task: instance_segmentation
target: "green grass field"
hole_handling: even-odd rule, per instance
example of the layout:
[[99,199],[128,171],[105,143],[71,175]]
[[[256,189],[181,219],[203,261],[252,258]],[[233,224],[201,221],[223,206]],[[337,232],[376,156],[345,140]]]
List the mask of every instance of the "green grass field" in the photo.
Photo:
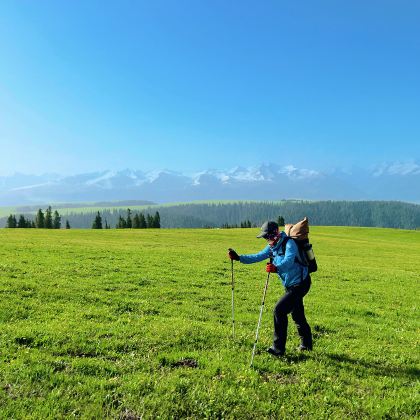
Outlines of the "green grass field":
[[264,352],[272,340],[272,308],[283,292],[280,282],[274,276],[270,282],[253,370],[249,366],[265,278],[264,263],[249,265],[235,264],[236,339],[232,339],[231,310],[231,265],[226,256],[227,247],[233,247],[240,253],[255,252],[263,246],[263,241],[255,239],[256,229],[204,230],[38,230],[0,229],[0,419],[118,418],[125,419],[150,418],[415,418],[419,416],[419,315],[420,232],[362,228],[314,227],[310,231],[320,271],[313,275],[313,286],[305,300],[306,313],[314,334],[314,351],[309,354],[297,354],[298,337],[291,321],[286,357],[276,360]]

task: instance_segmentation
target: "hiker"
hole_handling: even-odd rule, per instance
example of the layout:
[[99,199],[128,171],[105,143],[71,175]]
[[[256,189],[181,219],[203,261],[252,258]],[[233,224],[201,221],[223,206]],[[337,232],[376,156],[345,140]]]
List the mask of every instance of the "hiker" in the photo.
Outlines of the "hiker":
[[296,325],[301,342],[298,350],[303,351],[312,350],[312,335],[310,327],[306,319],[304,311],[303,298],[309,291],[311,283],[311,279],[308,271],[308,267],[299,263],[298,248],[294,240],[289,239],[284,231],[279,232],[279,227],[277,223],[273,221],[266,221],[261,228],[261,233],[256,237],[266,239],[267,245],[264,249],[255,254],[239,255],[233,250],[229,251],[228,255],[231,260],[235,260],[245,264],[255,263],[270,258],[270,262],[266,266],[267,273],[277,273],[281,279],[285,289],[285,293],[279,300],[275,306],[274,311],[274,334],[273,345],[266,351],[272,355],[279,357],[284,355],[287,336],[288,318],[290,312]]

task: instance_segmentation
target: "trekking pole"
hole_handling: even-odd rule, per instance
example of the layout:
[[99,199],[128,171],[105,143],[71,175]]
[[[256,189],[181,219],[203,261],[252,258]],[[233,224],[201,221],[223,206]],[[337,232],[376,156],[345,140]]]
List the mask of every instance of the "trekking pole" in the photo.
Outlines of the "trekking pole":
[[[270,272],[269,272],[266,280],[264,289],[263,294],[262,302],[257,327],[255,340],[251,359],[250,367],[252,367],[256,348],[258,339],[259,330],[262,317],[263,310],[264,308],[266,293],[267,292],[270,275]],[[270,258],[270,263],[272,262],[272,258]]]
[[[233,335],[233,339],[235,339],[235,328],[234,309],[234,277],[233,260],[231,260],[231,281],[232,299],[232,326],[233,330],[232,331]],[[229,248],[229,251],[231,251],[231,248]]]

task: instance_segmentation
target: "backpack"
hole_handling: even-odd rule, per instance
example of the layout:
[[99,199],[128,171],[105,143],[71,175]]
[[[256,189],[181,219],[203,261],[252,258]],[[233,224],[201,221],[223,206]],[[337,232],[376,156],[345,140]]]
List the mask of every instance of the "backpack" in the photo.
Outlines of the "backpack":
[[309,274],[310,273],[317,271],[317,264],[315,256],[312,248],[312,244],[309,243],[309,237],[308,239],[309,229],[308,220],[306,216],[303,220],[295,224],[286,224],[285,227],[286,238],[282,241],[282,251],[284,255],[287,242],[291,239],[296,243],[298,249],[299,255],[295,261],[304,266],[308,267]]

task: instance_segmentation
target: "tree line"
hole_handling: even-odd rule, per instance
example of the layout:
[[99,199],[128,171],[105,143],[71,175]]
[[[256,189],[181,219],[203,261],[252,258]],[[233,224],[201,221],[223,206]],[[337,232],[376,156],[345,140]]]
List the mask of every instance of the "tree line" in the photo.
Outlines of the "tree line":
[[[242,223],[250,221],[252,227],[259,226],[266,220],[277,220],[280,214],[287,223],[294,223],[308,216],[311,225],[384,227],[408,229],[420,229],[420,205],[408,203],[391,201],[310,201],[286,200],[276,202],[246,202],[220,203],[193,203],[185,204],[147,207],[141,209],[148,225],[147,220],[147,214],[159,213],[159,224],[165,228],[219,228],[227,226],[236,226],[240,227]],[[114,208],[101,210],[102,223],[113,227],[124,228],[124,218],[127,228],[127,209]],[[84,212],[68,211],[65,216],[73,228],[91,228],[97,212],[92,210]],[[4,226],[8,219],[3,217],[0,221],[0,226]],[[132,222],[136,223],[132,214]],[[139,222],[144,227],[144,221]]]
[[[61,229],[61,216],[57,210],[52,211],[51,205],[49,206],[44,213],[41,208],[39,209],[34,219],[29,216],[21,215],[17,218],[15,214],[10,214],[6,222],[6,228],[34,228],[57,229]],[[134,213],[128,208],[125,218],[122,214],[119,215],[118,220],[115,226],[116,229],[122,229],[131,228],[136,229],[157,228],[161,228],[160,215],[157,210],[154,215],[138,212]],[[92,229],[110,229],[111,227],[106,218],[103,220],[100,212],[98,211],[92,223]],[[66,219],[65,228],[70,230],[70,223]]]
[[[220,226],[222,229],[239,228],[255,228],[260,226],[255,223],[256,222],[252,223],[249,219],[244,221],[240,222],[240,224],[235,224],[231,225],[227,223],[225,223]],[[278,225],[280,226],[284,226],[285,222],[283,216],[278,216],[276,220]]]
[[[161,228],[160,215],[157,210],[154,216],[148,213],[145,215],[140,212],[132,213],[131,209],[127,209],[126,217],[120,214],[117,222],[115,226],[116,229],[136,229],[157,228]],[[109,229],[111,228],[106,218],[105,218],[103,224],[101,213],[98,211],[92,224],[92,229]]]
[[[17,219],[16,215],[12,214],[7,218],[6,227],[9,228],[34,228],[57,229],[61,229],[61,217],[58,211],[56,209],[53,213],[50,205],[45,211],[45,213],[39,208],[34,220],[28,216],[26,218],[21,213]],[[67,219],[66,222],[65,228],[70,230],[70,225]]]
[[408,229],[420,229],[420,205],[402,202],[370,201],[321,201],[317,202],[311,201],[285,200],[277,202],[245,202],[223,203],[193,203],[158,207],[164,228],[193,228],[202,227],[219,228],[225,225],[232,226],[236,225],[240,226],[241,221],[250,220],[253,225],[260,226],[266,220],[278,220],[279,214],[284,220],[279,225],[286,223],[295,223],[307,216],[311,225],[336,226],[351,226],[382,227]]

